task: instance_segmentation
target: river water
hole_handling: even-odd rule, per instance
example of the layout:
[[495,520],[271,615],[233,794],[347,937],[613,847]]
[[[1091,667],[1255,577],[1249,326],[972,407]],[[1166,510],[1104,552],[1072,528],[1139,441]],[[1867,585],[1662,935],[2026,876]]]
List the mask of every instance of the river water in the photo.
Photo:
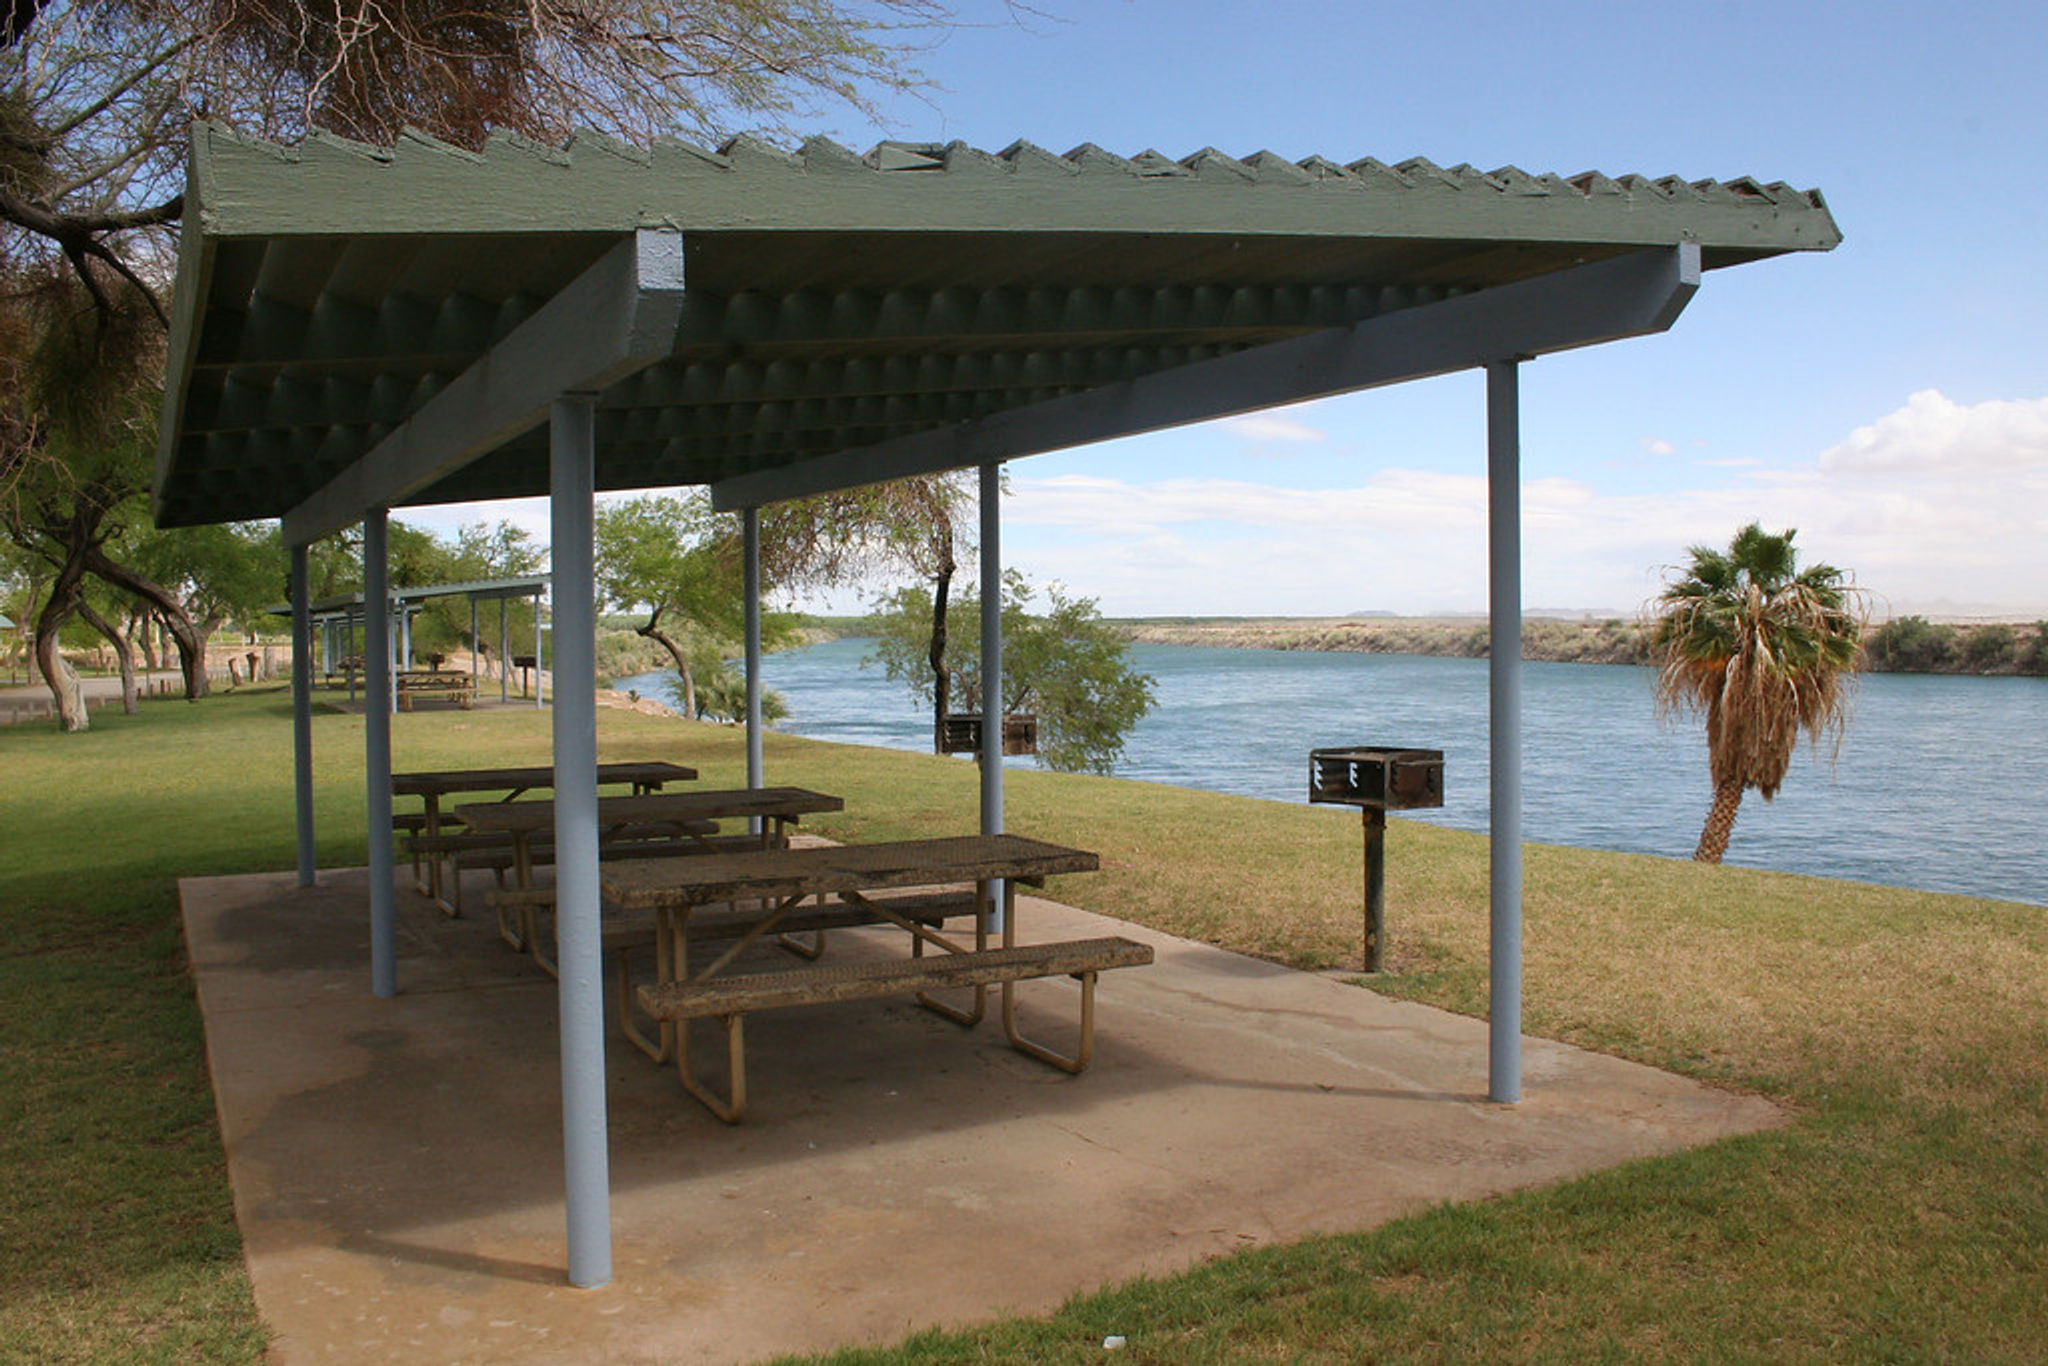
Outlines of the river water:
[[[1746,797],[1726,861],[1733,864],[2043,904],[2048,897],[2048,679],[1878,674],[1860,679],[1849,728],[1838,753],[1803,746],[1775,802]],[[1157,680],[1157,706],[1131,734],[1116,776],[1262,798],[1305,802],[1309,749],[1342,745],[1415,746],[1445,751],[1445,807],[1413,816],[1476,832],[1487,829],[1487,666],[1484,660],[1135,645],[1131,661]],[[1650,669],[1532,662],[1524,666],[1524,820],[1526,837],[1539,842],[1689,857],[1711,796],[1699,721],[1657,721]],[[835,741],[928,751],[930,716],[904,686],[863,665],[870,643],[845,639],[767,657],[765,679],[791,706],[782,731]],[[668,676],[648,675],[616,685],[663,697]]]

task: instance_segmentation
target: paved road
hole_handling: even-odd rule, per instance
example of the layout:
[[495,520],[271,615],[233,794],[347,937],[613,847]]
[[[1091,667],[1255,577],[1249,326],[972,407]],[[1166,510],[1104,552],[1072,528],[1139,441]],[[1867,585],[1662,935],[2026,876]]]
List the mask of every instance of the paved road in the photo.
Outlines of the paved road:
[[[51,716],[54,709],[52,694],[46,685],[39,682],[34,685],[0,685],[0,725]],[[90,709],[96,710],[103,706],[118,706],[122,687],[118,677],[85,676],[79,680]],[[181,686],[181,676],[177,670],[158,670],[139,676],[151,680],[168,680],[175,686]]]

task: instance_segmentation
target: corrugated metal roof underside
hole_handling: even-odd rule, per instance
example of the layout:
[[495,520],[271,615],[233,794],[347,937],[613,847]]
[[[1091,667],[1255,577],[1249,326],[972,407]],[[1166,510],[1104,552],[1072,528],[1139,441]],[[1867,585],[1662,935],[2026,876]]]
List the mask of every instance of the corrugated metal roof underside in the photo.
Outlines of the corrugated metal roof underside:
[[[686,298],[670,355],[604,392],[598,406],[598,485],[608,489],[708,483],[1017,409],[1107,384],[1650,247],[1698,241],[1708,268],[1834,244],[1840,236],[1819,195],[1774,184],[1559,176],[1270,157],[1117,158],[1089,146],[1060,158],[1021,144],[996,157],[967,148],[884,144],[864,158],[818,141],[796,156],[743,140],[715,153],[671,143],[641,154],[590,138],[561,151],[503,139],[479,157],[416,139],[384,152],[320,137],[292,151],[198,129],[157,493],[164,525],[278,516],[326,485],[621,239],[639,227],[672,226],[684,234]],[[423,503],[547,492],[545,428],[529,431],[414,497]]]

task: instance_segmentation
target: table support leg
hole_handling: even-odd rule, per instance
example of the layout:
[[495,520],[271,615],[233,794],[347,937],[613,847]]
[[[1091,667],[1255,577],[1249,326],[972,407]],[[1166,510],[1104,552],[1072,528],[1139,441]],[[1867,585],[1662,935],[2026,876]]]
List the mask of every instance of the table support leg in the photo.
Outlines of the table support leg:
[[1002,987],[1002,1019],[1007,1040],[1017,1051],[1070,1074],[1079,1074],[1092,1063],[1096,971],[1073,974],[1081,984],[1080,1018],[1077,1049],[1073,1055],[1063,1054],[1023,1036],[1016,1027],[1015,1016],[1014,982],[1005,982]]
[[698,1079],[690,1062],[687,1022],[677,1027],[675,1051],[679,1076],[686,1091],[726,1124],[736,1125],[743,1120],[747,1101],[744,1056],[743,1014],[718,1017],[726,1030],[729,1073],[729,1096],[722,1097]]
[[1384,924],[1385,838],[1386,818],[1384,810],[1368,807],[1362,809],[1364,840],[1364,914],[1363,963],[1365,972],[1382,971],[1385,941]]
[[[1070,1074],[1079,1074],[1092,1062],[1096,971],[1072,974],[1081,984],[1080,1020],[1077,1047],[1073,1055],[1064,1054],[1023,1036],[1015,1024],[1015,981],[1004,981],[1001,992],[1001,1016],[1006,1038],[1017,1051]],[[1003,884],[1002,944],[1006,948],[1015,947],[1015,883],[1006,880]]]
[[[973,986],[973,1004],[970,1010],[964,1010],[940,1001],[923,992],[918,992],[915,998],[919,1005],[948,1020],[965,1028],[974,1028],[986,1015],[988,991],[986,984]],[[976,906],[975,951],[987,949],[990,926],[991,884],[985,881],[977,885]],[[905,925],[912,930],[912,957],[923,957],[925,937],[912,926]],[[1005,917],[1005,925],[1011,924],[1011,918]]]

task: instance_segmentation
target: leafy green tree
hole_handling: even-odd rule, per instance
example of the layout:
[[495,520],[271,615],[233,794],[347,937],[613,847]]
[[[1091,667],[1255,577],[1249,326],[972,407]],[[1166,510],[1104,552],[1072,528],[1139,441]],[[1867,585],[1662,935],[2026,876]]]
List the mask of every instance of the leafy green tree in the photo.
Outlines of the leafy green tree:
[[1694,858],[1718,864],[1725,853],[1743,794],[1752,787],[1768,802],[1781,785],[1802,729],[1816,744],[1824,733],[1839,734],[1846,723],[1848,689],[1862,656],[1863,599],[1845,572],[1825,563],[1799,568],[1791,530],[1774,536],[1753,522],[1736,533],[1727,551],[1701,545],[1689,548],[1690,564],[1673,571],[1653,610],[1651,649],[1660,669],[1657,690],[1660,707],[1703,712],[1714,795]]
[[830,588],[903,574],[930,585],[925,654],[933,678],[927,692],[934,710],[935,731],[951,707],[952,676],[948,653],[951,586],[962,555],[974,550],[967,526],[976,498],[965,472],[949,472],[912,477],[773,504],[761,511],[762,579],[784,588]]
[[[269,138],[292,141],[320,128],[387,146],[409,127],[472,149],[501,129],[555,144],[585,126],[640,140],[683,132],[776,131],[818,102],[866,105],[870,91],[917,84],[901,29],[951,21],[940,0],[709,0],[679,8],[662,0],[587,0],[572,6],[397,0],[367,8],[323,0],[13,0],[0,11],[0,505],[31,484],[31,540],[56,569],[37,626],[52,650],[79,603],[83,576],[123,567],[106,553],[105,521],[149,483],[149,442],[95,442],[87,428],[154,388],[169,318],[159,291],[173,273],[189,126],[201,117]],[[84,729],[86,717],[61,667],[51,681],[66,728]],[[23,362],[52,352],[52,342],[74,354],[56,368]],[[140,584],[109,578],[127,591],[150,596]]]
[[[728,647],[743,639],[746,622],[737,520],[714,512],[700,491],[686,496],[648,495],[600,506],[595,519],[596,586],[601,607],[647,616],[635,632],[662,647],[676,667],[683,711],[690,716],[699,715],[698,677],[721,668]],[[785,614],[763,613],[764,649],[790,640],[794,626]]]
[[159,390],[151,367],[161,359],[161,334],[142,325],[134,297],[123,297],[98,314],[83,286],[51,271],[7,272],[1,259],[0,301],[0,420],[0,441],[13,443],[0,452],[0,534],[50,568],[32,623],[38,667],[52,693],[62,730],[85,731],[90,723],[75,676],[58,651],[63,631],[84,599],[86,575],[100,572],[108,545],[139,515],[153,450]]
[[206,653],[212,635],[229,623],[246,626],[257,620],[280,595],[276,529],[258,522],[141,533],[121,549],[119,558],[98,546],[87,562],[97,576],[118,589],[146,600],[176,641],[188,701],[205,696],[209,689]]
[[[1057,584],[1047,588],[1044,613],[1030,610],[1037,592],[1015,570],[1005,575],[1003,620],[1004,642],[1003,695],[994,708],[984,704],[978,632],[953,643],[953,672],[969,711],[1036,714],[1039,764],[1057,771],[1110,773],[1132,728],[1149,711],[1155,699],[1153,679],[1130,668],[1127,640],[1101,619],[1094,600],[1069,596]],[[924,587],[909,587],[888,594],[875,605],[879,633],[873,657],[892,679],[906,683],[928,703],[936,690],[926,653],[933,598]],[[979,600],[969,595],[958,602],[961,611],[978,618]]]

